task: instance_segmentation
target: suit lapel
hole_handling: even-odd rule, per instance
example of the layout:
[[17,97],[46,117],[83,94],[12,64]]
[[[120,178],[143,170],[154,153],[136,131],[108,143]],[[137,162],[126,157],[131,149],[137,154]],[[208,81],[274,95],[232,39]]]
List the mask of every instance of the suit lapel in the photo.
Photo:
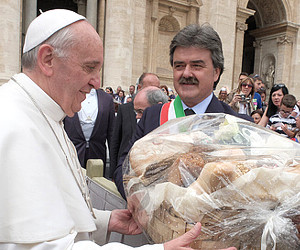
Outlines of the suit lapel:
[[207,108],[206,113],[222,113],[224,112],[224,108],[214,94],[213,93],[213,97]]
[[73,116],[74,121],[74,125],[79,135],[83,138],[85,138],[83,133],[82,128],[80,124],[80,119],[79,121],[78,113],[75,113],[74,118]]

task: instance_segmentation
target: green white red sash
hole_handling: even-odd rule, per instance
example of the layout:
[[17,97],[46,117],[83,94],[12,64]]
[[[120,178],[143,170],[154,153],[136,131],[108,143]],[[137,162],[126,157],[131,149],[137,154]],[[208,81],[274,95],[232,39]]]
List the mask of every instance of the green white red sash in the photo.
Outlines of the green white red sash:
[[169,120],[176,118],[183,117],[185,116],[185,112],[184,114],[182,103],[180,98],[178,94],[177,97],[170,102],[169,103],[165,103],[162,107],[160,115],[160,126]]

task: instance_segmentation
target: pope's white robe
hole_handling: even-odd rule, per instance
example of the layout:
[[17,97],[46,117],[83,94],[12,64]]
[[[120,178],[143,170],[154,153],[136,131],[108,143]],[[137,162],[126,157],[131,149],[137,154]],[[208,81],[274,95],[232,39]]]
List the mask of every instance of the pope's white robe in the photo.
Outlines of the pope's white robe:
[[[45,119],[22,88],[12,80],[0,87],[0,115],[1,119],[0,126],[0,249],[100,249],[127,249],[127,247],[118,243],[110,244],[100,247],[90,241],[80,241],[74,244],[75,238],[88,239],[88,233],[96,230],[97,240],[102,245],[105,241],[110,212],[96,210],[96,221],[92,216],[85,202],[68,165],[65,154],[69,160],[78,179],[78,174],[74,165],[78,163],[76,152],[64,131],[62,119],[66,116],[59,105],[55,102],[28,77],[23,73],[13,76],[31,95],[46,116],[59,140],[64,150],[62,150],[53,132]],[[163,245],[143,246],[142,249],[163,249]]]

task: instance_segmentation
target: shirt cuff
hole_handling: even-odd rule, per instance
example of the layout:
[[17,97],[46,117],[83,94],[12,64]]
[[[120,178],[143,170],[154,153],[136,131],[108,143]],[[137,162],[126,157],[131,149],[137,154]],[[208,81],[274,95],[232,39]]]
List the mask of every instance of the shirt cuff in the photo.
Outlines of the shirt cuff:
[[101,245],[103,245],[108,241],[109,235],[107,232],[108,230],[108,226],[111,214],[111,211],[104,211],[96,209],[94,209],[94,214],[95,212],[96,219],[94,220],[97,228],[97,230],[93,232],[92,233],[93,240],[98,244]]

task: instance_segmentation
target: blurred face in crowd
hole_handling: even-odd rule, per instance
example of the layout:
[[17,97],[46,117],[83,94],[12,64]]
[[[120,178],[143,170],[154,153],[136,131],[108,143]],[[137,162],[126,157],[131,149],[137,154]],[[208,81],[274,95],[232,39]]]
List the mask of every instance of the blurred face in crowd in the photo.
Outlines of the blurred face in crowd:
[[200,48],[192,47],[177,47],[174,52],[173,59],[173,75],[174,87],[181,99],[188,107],[192,107],[196,105],[202,101],[206,98],[211,94],[213,90],[214,82],[217,81],[220,73],[220,69],[218,68],[215,69],[211,58],[211,53],[209,50]]
[[[53,70],[53,74],[51,76],[51,82],[47,87],[46,91],[61,107],[68,116],[72,116],[81,109],[81,102],[85,100],[86,94],[90,92],[92,88],[96,89],[100,88],[100,71],[103,61],[103,48],[101,39],[97,33],[90,24],[84,21],[80,21],[71,25],[76,35],[76,41],[74,47],[69,49],[67,57],[59,57],[52,53],[53,61],[51,69]],[[39,52],[44,53],[48,53],[48,59],[50,54],[49,45],[45,44],[40,47]]]
[[264,85],[262,81],[260,80],[254,80],[254,83],[255,91],[257,91],[261,88],[265,86]]
[[131,95],[134,94],[135,88],[134,86],[130,86],[129,88],[129,92]]
[[258,124],[260,121],[262,117],[257,113],[256,113],[252,115],[252,119],[253,118],[255,123]]
[[120,86],[118,86],[116,92],[119,93],[122,89]]
[[106,88],[105,91],[106,93],[111,94],[113,92],[108,88]]
[[241,83],[241,91],[247,96],[249,96],[251,92],[253,87],[254,87],[250,79],[248,80],[247,80]]
[[150,107],[150,105],[147,98],[146,92],[143,88],[142,90],[140,90],[134,99],[134,110],[136,115],[136,119],[141,119],[144,111],[147,107]]
[[261,99],[263,103],[264,102],[266,101],[266,94],[264,93],[259,94],[261,95]]
[[291,108],[289,108],[283,104],[280,106],[280,111],[279,111],[280,113],[283,118],[287,118],[292,112],[293,111],[293,107]]
[[167,90],[163,87],[164,88],[161,88],[164,93],[167,94]]
[[246,78],[248,77],[245,75],[240,75],[239,78],[238,82],[239,84]]
[[227,91],[222,91],[221,89],[220,94],[220,100],[226,100],[227,96]]
[[272,93],[271,99],[272,99],[273,104],[279,108],[280,108],[281,102],[284,95],[282,91],[282,89],[280,89]]
[[128,97],[126,102],[128,102],[126,103],[132,102],[132,98],[130,97]]

